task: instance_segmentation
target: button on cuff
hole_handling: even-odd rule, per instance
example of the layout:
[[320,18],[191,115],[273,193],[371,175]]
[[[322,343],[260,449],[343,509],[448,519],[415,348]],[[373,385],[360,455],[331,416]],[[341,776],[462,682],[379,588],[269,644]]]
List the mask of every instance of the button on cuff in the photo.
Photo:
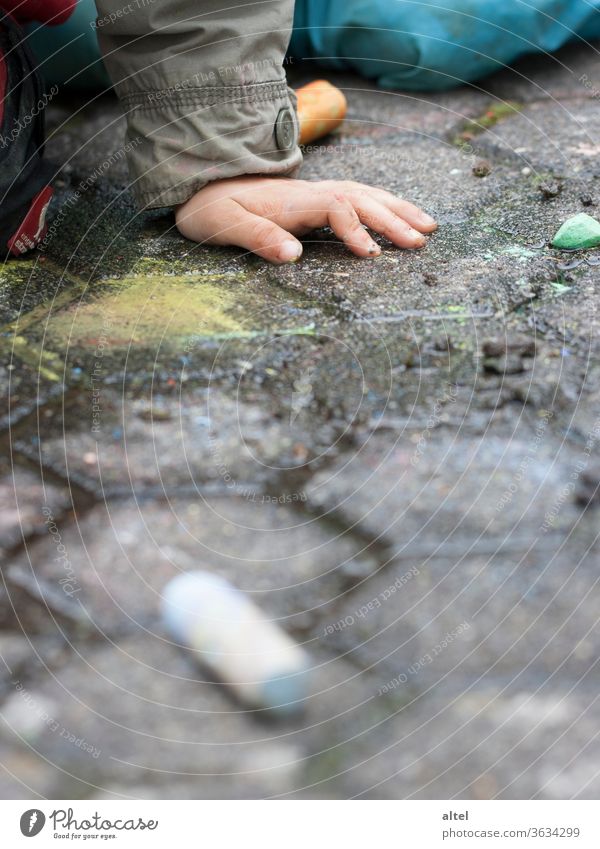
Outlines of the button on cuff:
[[296,144],[296,127],[293,114],[290,108],[284,107],[279,111],[275,125],[275,138],[278,149],[284,151],[290,150]]

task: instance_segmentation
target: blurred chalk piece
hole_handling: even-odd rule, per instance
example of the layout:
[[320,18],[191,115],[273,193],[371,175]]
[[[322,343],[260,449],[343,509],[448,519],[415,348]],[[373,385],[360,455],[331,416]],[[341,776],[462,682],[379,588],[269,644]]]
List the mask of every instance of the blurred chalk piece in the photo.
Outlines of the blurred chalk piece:
[[330,133],[342,124],[347,110],[347,103],[344,94],[337,88],[325,80],[316,80],[296,90],[297,100],[298,117],[300,128],[300,144],[308,144]]
[[280,715],[295,713],[302,708],[308,694],[309,674],[309,661],[305,652],[278,626],[267,618],[249,598],[222,578],[209,572],[195,571],[180,575],[169,582],[163,591],[162,610],[165,625],[175,640],[195,651],[198,662],[207,668],[227,686],[241,703],[250,708],[261,709]]

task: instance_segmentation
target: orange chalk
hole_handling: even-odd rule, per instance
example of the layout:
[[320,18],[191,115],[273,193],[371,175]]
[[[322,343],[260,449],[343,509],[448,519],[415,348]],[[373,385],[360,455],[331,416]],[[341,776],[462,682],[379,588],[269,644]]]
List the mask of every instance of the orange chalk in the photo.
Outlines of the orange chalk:
[[300,127],[300,144],[308,144],[330,133],[343,122],[347,109],[347,103],[344,94],[337,88],[325,80],[317,80],[296,90],[298,101],[298,116]]

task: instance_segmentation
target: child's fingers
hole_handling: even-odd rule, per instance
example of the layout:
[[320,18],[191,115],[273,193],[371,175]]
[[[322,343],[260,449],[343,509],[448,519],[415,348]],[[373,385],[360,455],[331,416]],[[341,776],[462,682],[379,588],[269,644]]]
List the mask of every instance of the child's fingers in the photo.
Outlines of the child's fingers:
[[355,254],[361,257],[375,257],[381,253],[381,249],[364,228],[353,206],[347,198],[340,194],[334,194],[329,206],[327,216],[329,225],[337,237]]
[[[358,202],[365,194],[382,204],[409,223],[415,229],[423,233],[429,233],[438,228],[435,220],[417,206],[407,201],[403,200],[387,190],[352,181],[336,184],[344,190],[344,194],[350,199],[354,206],[358,209]],[[328,186],[335,190],[336,181],[323,181],[321,185],[325,187]]]
[[355,209],[361,221],[374,231],[383,235],[398,246],[411,249],[423,247],[426,241],[423,235],[385,206],[367,195],[362,195],[354,198]]
[[391,193],[381,189],[368,187],[366,190],[371,197],[385,206],[398,216],[404,220],[415,229],[422,233],[430,233],[437,229],[437,224],[435,220],[417,206],[407,201],[401,199]]
[[225,225],[208,240],[214,243],[234,245],[245,248],[250,251],[273,263],[293,262],[301,256],[303,250],[302,245],[291,233],[269,220],[248,211],[237,203],[227,204],[226,216],[218,216]]

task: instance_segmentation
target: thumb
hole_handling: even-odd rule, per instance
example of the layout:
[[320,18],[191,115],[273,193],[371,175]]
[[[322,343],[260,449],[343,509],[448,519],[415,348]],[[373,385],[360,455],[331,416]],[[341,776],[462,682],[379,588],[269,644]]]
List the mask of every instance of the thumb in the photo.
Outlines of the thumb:
[[250,212],[232,199],[226,199],[205,207],[197,206],[198,195],[193,199],[196,203],[182,205],[176,212],[176,221],[179,232],[186,237],[205,244],[232,245],[243,247],[269,261],[278,264],[295,261],[301,256],[303,248],[301,243],[289,232],[267,219]]
[[270,220],[250,212],[235,202],[227,209],[227,223],[218,235],[219,243],[241,246],[271,262],[279,264],[298,260],[302,253],[303,249],[302,243],[290,233]]

